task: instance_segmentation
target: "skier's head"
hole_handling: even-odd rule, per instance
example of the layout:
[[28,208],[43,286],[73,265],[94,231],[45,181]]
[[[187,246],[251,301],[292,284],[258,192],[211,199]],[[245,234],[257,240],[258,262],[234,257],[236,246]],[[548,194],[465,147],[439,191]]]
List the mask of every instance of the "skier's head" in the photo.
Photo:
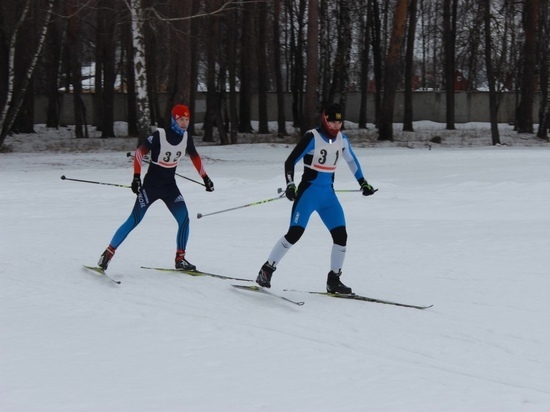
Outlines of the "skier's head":
[[335,138],[341,128],[343,123],[343,113],[340,104],[331,104],[326,106],[321,115],[321,129],[323,133],[328,137]]
[[189,124],[190,118],[190,111],[186,105],[178,104],[173,107],[171,113],[171,126],[174,131],[179,134],[183,134],[187,128]]

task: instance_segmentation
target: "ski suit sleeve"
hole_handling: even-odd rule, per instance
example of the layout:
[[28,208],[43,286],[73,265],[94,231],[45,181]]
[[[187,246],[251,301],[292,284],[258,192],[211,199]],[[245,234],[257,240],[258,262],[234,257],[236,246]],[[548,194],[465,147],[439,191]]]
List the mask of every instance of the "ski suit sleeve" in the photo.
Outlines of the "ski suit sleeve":
[[310,151],[314,149],[314,138],[313,133],[307,131],[292,151],[286,160],[284,166],[285,179],[287,184],[294,181],[294,169],[296,164]]
[[150,148],[145,144],[147,143],[144,143],[138,147],[135,151],[134,156],[134,174],[141,174],[143,157],[149,153],[150,152]]
[[352,149],[347,136],[343,136],[344,147],[343,148],[343,155],[345,159],[350,170],[356,179],[359,180],[364,178],[362,170],[359,162],[353,150]]
[[188,138],[186,151],[199,175],[204,178],[207,174],[204,168],[202,160],[195,147],[193,138],[189,134]]

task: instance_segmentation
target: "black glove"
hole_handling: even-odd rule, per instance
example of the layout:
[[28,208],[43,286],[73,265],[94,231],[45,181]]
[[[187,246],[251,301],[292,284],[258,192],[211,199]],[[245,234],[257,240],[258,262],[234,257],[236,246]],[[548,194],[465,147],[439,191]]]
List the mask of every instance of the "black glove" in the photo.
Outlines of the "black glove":
[[204,183],[206,190],[206,191],[210,192],[214,191],[214,185],[210,178],[206,175],[203,178]]
[[369,196],[374,194],[378,189],[374,189],[364,178],[362,178],[358,180],[358,182],[362,191],[363,196]]
[[142,184],[141,180],[140,175],[139,173],[135,173],[131,184],[131,188],[132,190],[135,194],[139,194]]
[[293,201],[297,198],[297,190],[295,185],[293,182],[289,182],[287,185],[285,192],[285,194],[288,200]]

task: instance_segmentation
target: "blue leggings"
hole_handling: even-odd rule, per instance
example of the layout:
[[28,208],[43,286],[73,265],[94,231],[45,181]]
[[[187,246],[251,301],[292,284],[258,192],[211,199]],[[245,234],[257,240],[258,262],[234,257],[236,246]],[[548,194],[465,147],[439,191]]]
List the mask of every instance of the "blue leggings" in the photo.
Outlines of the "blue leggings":
[[290,227],[297,226],[306,227],[313,212],[317,211],[322,221],[329,231],[337,227],[346,225],[344,213],[343,209],[336,195],[332,186],[323,186],[306,183],[301,183],[298,192],[298,197],[293,204],[290,222]]
[[137,198],[132,211],[128,218],[119,228],[114,235],[109,245],[116,249],[126,238],[133,229],[140,223],[149,207],[157,200],[162,199],[178,223],[178,229],[176,241],[177,249],[181,250],[185,250],[189,236],[189,219],[188,210],[185,202],[175,182],[173,185],[157,187],[145,184],[142,189]]
[[300,239],[303,234],[313,212],[317,211],[322,221],[331,234],[334,243],[341,246],[346,246],[347,238],[346,223],[343,209],[331,185],[327,186],[314,185],[302,182],[299,187],[298,192],[298,196],[293,205],[288,232],[285,237],[288,242],[293,245]]

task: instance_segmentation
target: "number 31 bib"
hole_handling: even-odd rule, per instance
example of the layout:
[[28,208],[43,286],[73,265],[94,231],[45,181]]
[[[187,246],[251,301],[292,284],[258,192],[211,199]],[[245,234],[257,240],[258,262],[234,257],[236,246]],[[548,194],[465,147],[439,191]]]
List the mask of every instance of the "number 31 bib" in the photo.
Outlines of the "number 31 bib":
[[314,129],[310,131],[313,133],[315,141],[314,146],[314,152],[311,166],[310,164],[305,166],[320,172],[330,173],[334,172],[342,152],[343,144],[343,139],[340,131],[335,138],[331,139],[327,142],[318,132],[318,131]]

